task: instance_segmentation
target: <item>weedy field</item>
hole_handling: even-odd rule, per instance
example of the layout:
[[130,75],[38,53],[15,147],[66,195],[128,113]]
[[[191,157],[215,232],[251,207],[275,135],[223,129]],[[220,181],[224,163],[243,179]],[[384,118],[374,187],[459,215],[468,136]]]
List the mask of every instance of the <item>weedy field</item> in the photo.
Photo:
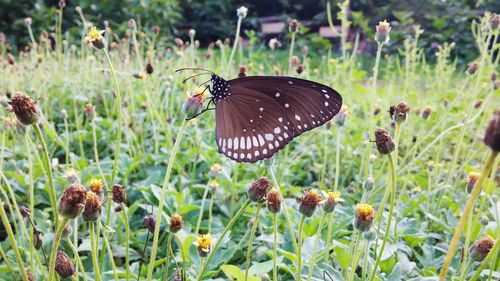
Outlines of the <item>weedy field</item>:
[[[55,30],[55,47],[46,33],[32,37],[32,44],[15,57],[1,45],[1,66],[2,120],[0,160],[1,280],[228,280],[499,280],[500,211],[498,181],[500,128],[498,80],[498,43],[499,15],[486,14],[471,25],[477,44],[477,59],[465,67],[458,67],[450,53],[456,46],[452,41],[438,47],[434,59],[425,57],[417,39],[424,31],[416,27],[400,45],[400,53],[386,54],[384,48],[390,37],[390,24],[382,21],[377,27],[378,48],[367,71],[362,68],[356,45],[346,45],[347,19],[343,19],[341,41],[346,47],[341,54],[318,53],[299,48],[301,39],[292,21],[289,49],[274,50],[279,44],[251,40],[246,46],[230,43],[239,41],[239,26],[247,11],[239,8],[236,38],[200,50],[195,36],[204,30],[190,31],[190,41],[175,40],[175,45],[157,36],[159,27],[142,31],[132,19],[127,34],[116,33],[108,26],[92,28],[82,14],[82,41],[64,41],[60,28]],[[190,120],[207,102],[197,85],[206,82],[201,75],[183,83],[193,72],[173,72],[184,67],[206,68],[227,79],[245,75],[287,75],[316,81],[335,88],[342,96],[344,107],[330,123],[301,135],[273,157],[255,164],[237,163],[218,153],[213,110]],[[28,31],[34,23],[26,19]]]

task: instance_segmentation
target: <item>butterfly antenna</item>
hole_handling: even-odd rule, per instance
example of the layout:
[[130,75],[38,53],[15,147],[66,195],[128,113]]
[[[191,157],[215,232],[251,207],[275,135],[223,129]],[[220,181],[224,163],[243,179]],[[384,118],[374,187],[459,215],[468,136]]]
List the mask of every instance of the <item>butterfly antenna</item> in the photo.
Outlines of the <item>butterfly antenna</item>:
[[197,73],[199,74],[195,74],[183,80],[182,83],[184,83],[189,80],[195,77],[203,75],[208,75],[211,73]]
[[176,73],[180,71],[189,70],[199,71],[203,71],[207,72],[211,74],[215,74],[215,73],[211,71],[206,69],[199,68],[185,67],[187,68],[182,68],[175,70],[175,74]]

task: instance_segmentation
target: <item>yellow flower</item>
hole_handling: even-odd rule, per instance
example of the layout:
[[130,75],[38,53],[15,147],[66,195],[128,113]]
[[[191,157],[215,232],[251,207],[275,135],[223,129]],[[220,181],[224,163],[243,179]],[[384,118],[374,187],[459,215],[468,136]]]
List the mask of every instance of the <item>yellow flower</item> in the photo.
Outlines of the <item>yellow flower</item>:
[[92,26],[89,30],[86,37],[84,39],[85,42],[92,43],[93,46],[97,49],[101,49],[105,48],[106,44],[106,41],[102,34],[106,31],[104,30],[99,30],[94,26]]
[[219,183],[215,180],[213,180],[209,183],[209,187],[213,189],[217,189],[219,187]]
[[420,193],[421,191],[421,187],[419,186],[414,187],[412,190],[414,193]]
[[328,199],[330,199],[336,202],[336,204],[339,200],[341,195],[341,193],[337,191],[331,191],[327,193]]
[[363,217],[366,218],[372,216],[374,216],[374,209],[372,205],[364,203],[361,203],[356,206],[356,210],[357,216]]
[[371,226],[372,226],[373,220],[375,217],[375,211],[372,205],[364,203],[361,203],[356,206],[356,211],[354,223],[355,228],[363,232],[370,230]]
[[200,255],[204,257],[205,256],[210,252],[211,248],[212,240],[211,242],[210,234],[204,234],[206,235],[201,235],[198,237],[196,242],[194,243],[197,248]]
[[333,212],[335,207],[339,201],[340,199],[341,193],[337,191],[331,191],[327,193],[327,198],[324,200],[323,205],[324,210],[328,213]]
[[99,195],[102,193],[104,185],[102,181],[100,179],[94,178],[90,181],[89,185],[89,189],[95,193]]

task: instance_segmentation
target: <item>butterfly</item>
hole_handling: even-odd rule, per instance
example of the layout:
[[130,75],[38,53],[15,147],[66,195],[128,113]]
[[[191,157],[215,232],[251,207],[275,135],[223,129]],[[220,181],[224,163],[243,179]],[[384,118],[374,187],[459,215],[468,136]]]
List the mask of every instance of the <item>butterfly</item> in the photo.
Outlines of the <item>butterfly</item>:
[[[220,153],[238,162],[254,163],[272,156],[286,146],[289,142],[303,133],[324,124],[335,116],[339,111],[342,105],[342,97],[337,91],[325,85],[315,82],[298,78],[282,76],[247,76],[226,80],[209,70],[193,68],[184,68],[177,71],[188,69],[206,71],[187,78],[183,82],[198,75],[211,74],[211,79],[201,84],[209,84],[204,88],[211,93],[207,107],[195,117],[206,111],[215,109],[216,121],[216,142]],[[210,104],[216,105],[210,109]]]

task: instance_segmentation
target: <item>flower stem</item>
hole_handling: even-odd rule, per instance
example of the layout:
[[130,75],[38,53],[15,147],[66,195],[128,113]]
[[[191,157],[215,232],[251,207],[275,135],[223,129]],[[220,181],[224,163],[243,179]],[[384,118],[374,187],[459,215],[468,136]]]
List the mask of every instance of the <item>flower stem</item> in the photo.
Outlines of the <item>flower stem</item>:
[[156,225],[153,237],[152,251],[150,256],[150,260],[147,277],[147,281],[151,281],[155,264],[158,246],[161,222],[162,218],[163,209],[165,202],[167,191],[171,173],[174,161],[181,139],[182,139],[187,122],[188,121],[184,120],[181,125],[179,132],[173,147],[171,153],[162,187],[158,208],[156,216]]
[[11,243],[12,248],[15,254],[16,260],[17,261],[19,270],[23,281],[28,281],[28,279],[27,275],[21,255],[16,242],[14,234],[11,227],[3,205],[4,205],[4,202],[0,201],[0,216]]
[[226,75],[231,66],[234,55],[236,51],[237,47],[239,43],[239,39],[240,35],[241,24],[243,17],[239,16],[238,19],[235,37],[235,41],[234,41],[232,50],[230,56],[229,61],[226,67]]
[[68,222],[68,218],[64,217],[63,216],[61,220],[57,225],[57,227],[53,242],[50,259],[49,272],[49,281],[55,280],[55,269],[56,257],[60,240],[65,227]]
[[335,174],[334,191],[337,191],[338,189],[339,182],[340,164],[340,143],[342,131],[342,127],[340,127],[337,132],[336,141],[336,157],[335,162],[336,164],[335,169]]
[[[459,281],[464,281],[470,268],[473,263],[473,261],[474,260],[470,259],[466,262],[466,264],[464,268],[462,268],[462,270]],[[465,260],[465,257],[464,258]]]
[[351,281],[354,279],[355,271],[355,270],[357,266],[357,261],[359,246],[362,236],[362,232],[358,230],[357,233],[355,245],[352,259],[351,264],[349,277],[349,281]]
[[328,264],[329,258],[330,257],[329,250],[331,246],[332,237],[333,233],[333,224],[334,216],[333,212],[327,215],[330,217],[326,220],[328,220],[327,237],[325,248],[325,264]]
[[172,239],[174,235],[172,233],[168,233],[167,244],[166,250],[166,254],[165,267],[163,275],[162,280],[167,280],[168,276],[169,264],[169,257],[170,257],[169,253],[169,249]]
[[317,248],[318,243],[321,237],[321,233],[325,219],[328,214],[328,213],[325,212],[321,218],[320,221],[313,246],[312,252],[312,256],[310,261],[309,266],[307,281],[309,281],[311,280],[314,264],[316,258]]
[[248,280],[248,276],[250,265],[251,258],[251,254],[253,243],[254,236],[258,225],[260,211],[262,203],[258,203],[257,206],[254,222],[252,228],[249,239],[249,242],[247,250],[246,263],[245,277],[245,281]]
[[129,266],[129,253],[130,235],[130,231],[128,213],[127,215],[128,208],[126,208],[125,204],[121,203],[122,210],[122,214],[125,228],[125,253],[126,251],[125,260],[126,273],[127,275],[126,280],[128,281],[129,279],[129,275],[130,271]]
[[291,38],[289,54],[288,61],[288,72],[289,74],[292,67],[292,64],[291,59],[293,55],[293,53],[295,42],[296,32],[291,32]]
[[[396,177],[396,173],[395,164],[393,159],[392,154],[387,154],[391,171],[391,182],[390,187],[391,199],[387,224],[382,244],[378,255],[377,256],[374,268],[371,276],[370,281],[373,281],[376,275],[377,269],[379,265],[386,245],[390,230],[395,202],[395,193]],[[379,215],[382,216],[383,208]],[[375,250],[376,252],[376,247]]]
[[101,278],[99,268],[99,264],[97,256],[98,250],[98,244],[99,244],[95,234],[95,222],[89,222],[89,229],[90,235],[91,245],[95,245],[91,247],[91,253],[92,263],[94,268],[95,278],[96,281],[101,281]]
[[274,212],[273,217],[273,263],[273,281],[277,281],[278,279],[277,257],[278,252],[277,251],[277,244],[278,222],[277,218],[278,214]]
[[491,151],[490,155],[480,176],[475,186],[472,191],[470,196],[466,204],[462,215],[456,228],[448,249],[448,252],[444,261],[439,277],[439,281],[444,281],[446,277],[449,267],[453,258],[466,222],[469,215],[473,208],[475,201],[479,195],[482,188],[482,185],[492,167],[496,157],[498,155],[498,151]]
[[49,196],[51,205],[54,215],[54,224],[57,224],[59,218],[58,217],[56,201],[57,201],[56,192],[54,186],[52,172],[47,147],[45,142],[40,128],[38,124],[34,124],[33,127],[40,143],[42,147],[43,165],[44,163],[46,173],[48,178],[49,186]]
[[[84,267],[81,260],[76,247],[68,237],[66,240],[68,244],[73,252],[76,262],[82,273],[82,277],[83,281],[87,281],[87,280]],[[77,276],[78,276],[78,271],[74,274]]]
[[302,238],[304,222],[306,217],[303,214],[299,225],[298,236],[298,241],[297,258],[298,262],[297,263],[297,276],[296,280],[300,281],[301,279],[302,255],[301,250],[302,246],[302,242],[303,236]]
[[210,263],[210,262],[223,239],[225,235],[232,227],[236,221],[241,215],[244,211],[247,206],[251,203],[251,201],[247,199],[247,200],[243,205],[228,223],[218,239],[217,240],[214,246],[211,250],[206,260],[202,265],[197,279],[198,281],[202,280],[205,271]]

